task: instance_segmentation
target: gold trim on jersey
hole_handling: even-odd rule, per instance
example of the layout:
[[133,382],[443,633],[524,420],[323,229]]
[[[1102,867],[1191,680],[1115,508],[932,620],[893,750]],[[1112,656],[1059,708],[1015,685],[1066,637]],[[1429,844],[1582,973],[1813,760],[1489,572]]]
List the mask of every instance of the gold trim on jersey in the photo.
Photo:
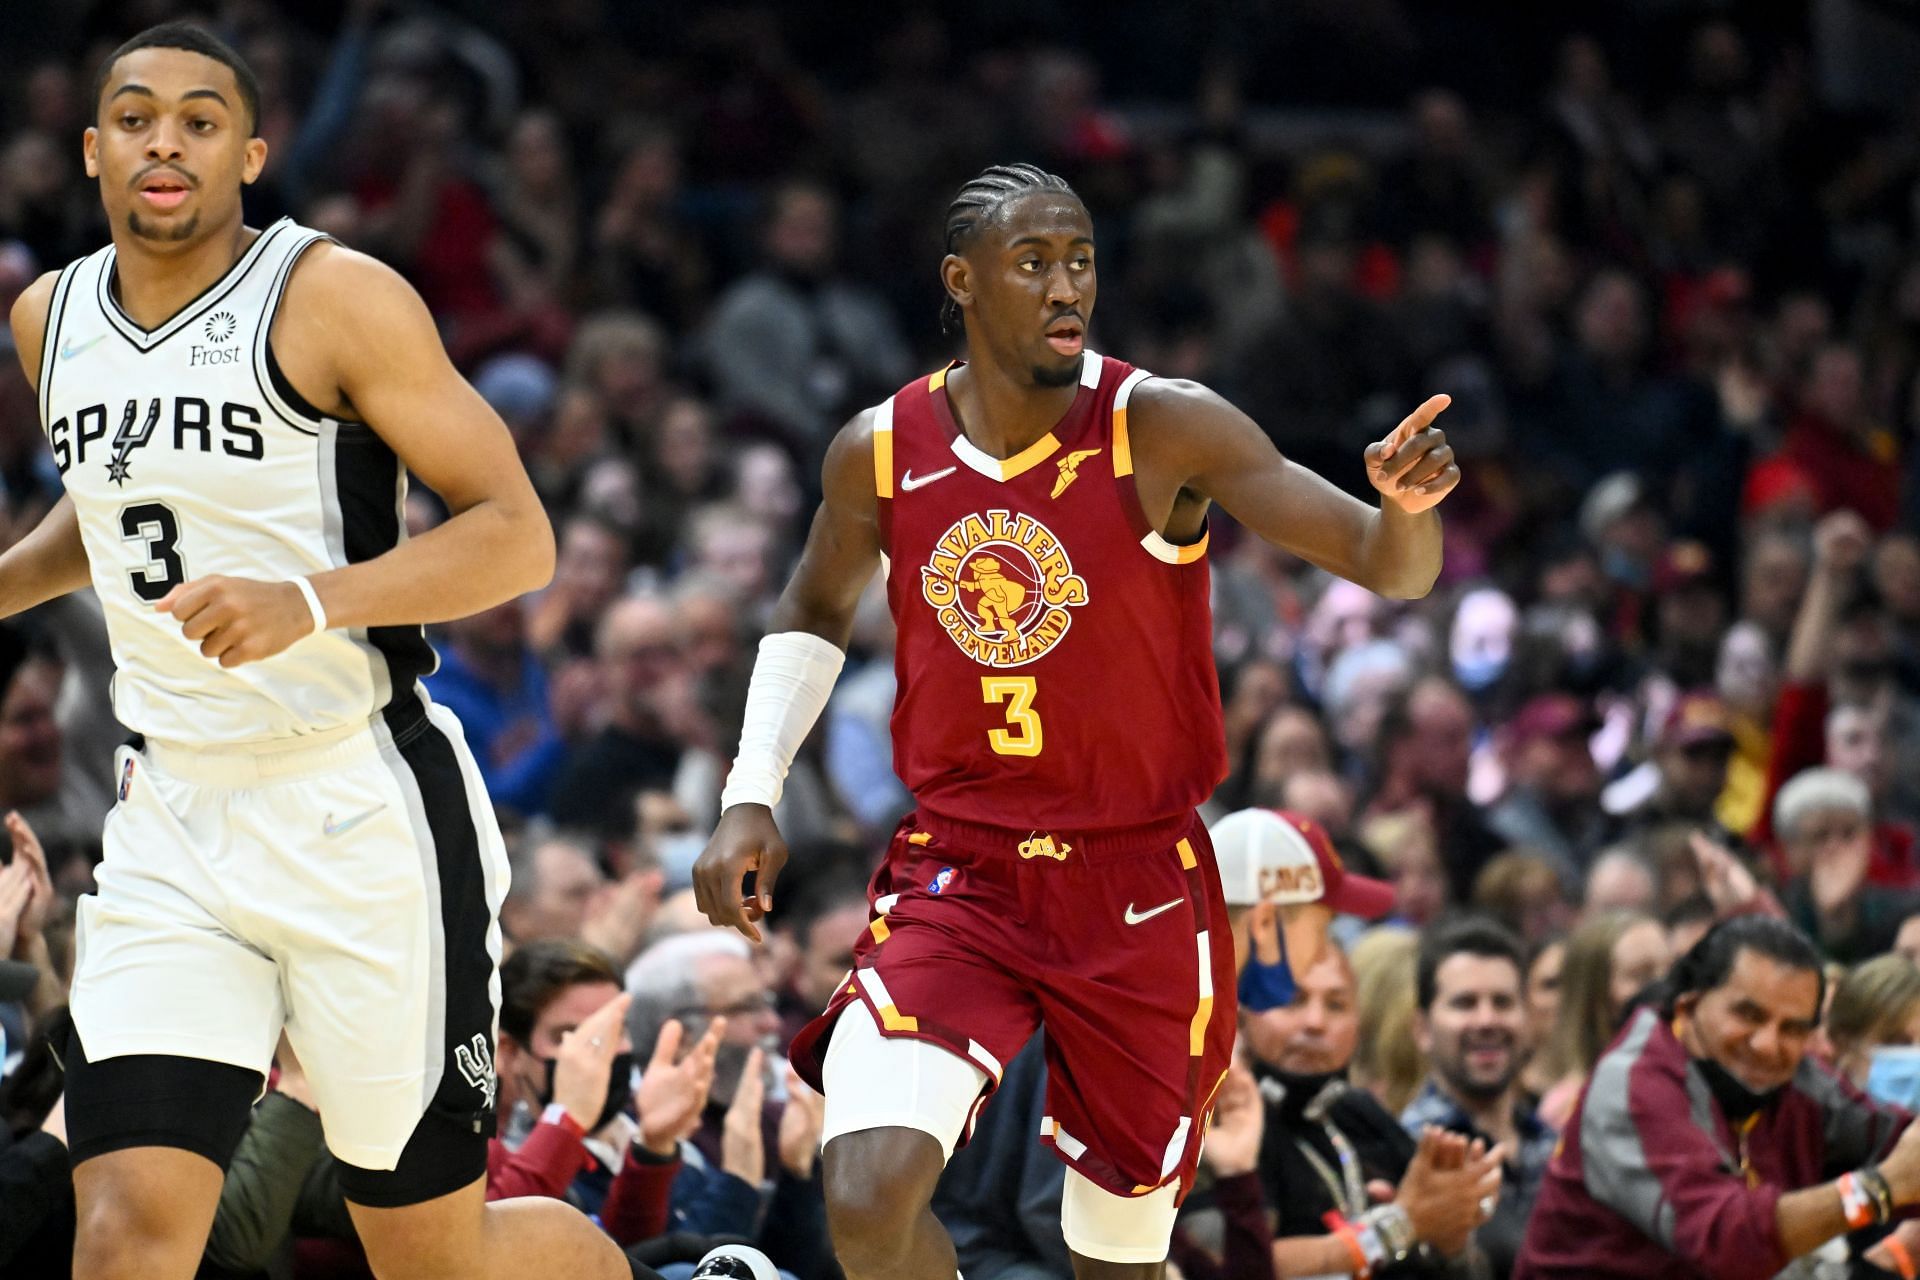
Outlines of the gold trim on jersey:
[[893,420],[894,398],[890,396],[876,412],[873,428],[873,453],[876,494],[879,498],[890,499],[894,496],[893,469]]
[[1044,462],[1062,447],[1058,437],[1050,431],[1036,442],[1012,457],[1004,459],[997,458],[974,445],[964,434],[955,436],[951,443],[952,450],[959,459],[971,469],[989,478],[1004,482],[1011,481]]
[[1131,453],[1127,414],[1132,390],[1151,375],[1143,370],[1136,369],[1127,376],[1116,390],[1112,415],[1113,459],[1114,474],[1116,478],[1131,476],[1134,470]]
[[1141,546],[1156,558],[1168,564],[1181,565],[1192,563],[1205,555],[1210,539],[1210,530],[1203,530],[1201,537],[1196,543],[1183,545],[1171,543],[1156,531],[1151,531],[1142,538]]

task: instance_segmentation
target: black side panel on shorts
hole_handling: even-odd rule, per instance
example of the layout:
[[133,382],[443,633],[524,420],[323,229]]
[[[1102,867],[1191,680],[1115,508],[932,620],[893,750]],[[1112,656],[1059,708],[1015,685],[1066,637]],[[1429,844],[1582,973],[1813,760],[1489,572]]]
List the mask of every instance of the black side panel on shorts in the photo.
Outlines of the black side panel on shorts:
[[225,1170],[250,1121],[252,1105],[266,1082],[259,1072],[223,1063],[172,1055],[126,1055],[95,1062],[88,1060],[77,1028],[69,1028],[63,1053],[69,1147],[73,1164],[114,1151],[139,1147],[168,1147],[199,1154]]
[[[349,564],[363,563],[392,549],[399,544],[401,515],[397,495],[403,472],[396,454],[375,431],[361,423],[340,423],[335,439],[335,487],[338,497],[345,554]],[[371,627],[367,629],[368,640],[388,662],[394,701],[412,700],[416,680],[434,672],[438,660],[419,625]]]
[[351,1201],[373,1207],[398,1207],[430,1200],[463,1187],[485,1173],[488,1142],[496,1132],[492,984],[494,965],[486,944],[492,921],[486,897],[482,852],[460,764],[450,741],[411,698],[387,710],[386,722],[419,791],[435,849],[444,947],[444,1071],[436,1094],[393,1171],[371,1171],[341,1163],[341,1185]]

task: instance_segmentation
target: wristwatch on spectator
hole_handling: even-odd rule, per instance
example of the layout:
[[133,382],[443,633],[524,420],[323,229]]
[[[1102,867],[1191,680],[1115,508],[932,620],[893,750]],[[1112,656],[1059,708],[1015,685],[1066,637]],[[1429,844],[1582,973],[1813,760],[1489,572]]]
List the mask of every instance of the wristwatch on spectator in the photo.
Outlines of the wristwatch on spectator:
[[1387,1262],[1396,1264],[1405,1260],[1413,1249],[1416,1242],[1410,1220],[1404,1208],[1397,1204],[1390,1203],[1369,1208],[1356,1221],[1361,1230],[1371,1230],[1379,1242]]

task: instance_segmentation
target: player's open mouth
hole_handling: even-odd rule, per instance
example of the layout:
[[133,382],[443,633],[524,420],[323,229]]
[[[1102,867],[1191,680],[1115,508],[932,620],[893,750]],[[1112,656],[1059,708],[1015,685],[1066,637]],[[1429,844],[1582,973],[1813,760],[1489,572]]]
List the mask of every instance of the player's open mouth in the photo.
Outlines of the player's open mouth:
[[1084,345],[1084,331],[1077,322],[1067,321],[1058,321],[1048,327],[1045,333],[1048,344],[1056,351],[1064,355],[1071,356],[1080,354]]
[[191,192],[185,182],[177,178],[156,175],[143,181],[138,192],[140,198],[154,207],[162,209],[172,209],[184,201]]

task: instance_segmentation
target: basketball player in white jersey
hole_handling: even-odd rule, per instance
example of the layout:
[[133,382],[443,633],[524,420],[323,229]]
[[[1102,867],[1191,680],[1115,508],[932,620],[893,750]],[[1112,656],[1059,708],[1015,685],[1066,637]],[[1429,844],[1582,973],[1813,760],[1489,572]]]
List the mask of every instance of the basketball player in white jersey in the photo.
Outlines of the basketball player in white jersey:
[[[583,1215],[556,1199],[484,1203],[487,1140],[495,1132],[492,1045],[506,860],[479,774],[453,715],[431,703],[418,681],[434,664],[421,625],[470,615],[547,583],[554,559],[552,532],[503,424],[448,362],[426,307],[393,270],[285,220],[259,232],[242,224],[241,190],[265,165],[254,77],[232,50],[197,28],[171,23],[134,37],[102,69],[83,152],[111,223],[112,245],[35,282],[12,309],[13,333],[67,491],[47,520],[0,559],[0,617],[91,584],[103,602],[116,664],[114,710],[139,737],[119,754],[98,893],[81,901],[66,1104],[80,1220],[74,1273],[83,1280],[190,1277],[197,1268],[229,1160],[284,1029],[307,1069],[362,1243],[381,1280],[546,1275],[621,1280],[643,1273]],[[453,517],[411,542],[401,532],[408,470],[446,500]]]

